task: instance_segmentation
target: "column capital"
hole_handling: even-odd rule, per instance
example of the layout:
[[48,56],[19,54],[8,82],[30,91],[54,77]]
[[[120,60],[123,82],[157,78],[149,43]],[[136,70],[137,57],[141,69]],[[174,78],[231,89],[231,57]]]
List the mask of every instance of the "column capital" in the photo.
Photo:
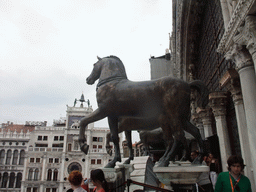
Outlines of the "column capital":
[[246,45],[251,54],[255,53],[256,49],[256,44],[255,46],[256,40],[256,16],[249,15],[245,17],[245,21],[244,25],[238,28],[238,32],[240,32],[233,38],[234,42],[242,45]]
[[220,82],[220,87],[222,88],[226,87],[228,91],[230,91],[234,102],[237,104],[241,102],[243,102],[243,100],[241,88],[240,80],[238,72],[233,68],[232,69],[228,69],[221,79]]
[[236,64],[236,68],[239,72],[239,70],[248,66],[253,66],[253,62],[252,57],[248,50],[247,50],[245,46],[235,43],[227,53],[226,53],[225,57],[227,60],[231,60]]
[[202,109],[204,108],[197,107],[196,111],[199,116],[201,119],[203,123],[203,125],[211,125],[212,122],[211,117],[211,113],[212,113],[210,109],[211,108]]
[[212,111],[215,117],[221,116],[225,116],[226,114],[226,110],[227,96],[227,92],[214,92],[209,94],[209,105],[212,109]]

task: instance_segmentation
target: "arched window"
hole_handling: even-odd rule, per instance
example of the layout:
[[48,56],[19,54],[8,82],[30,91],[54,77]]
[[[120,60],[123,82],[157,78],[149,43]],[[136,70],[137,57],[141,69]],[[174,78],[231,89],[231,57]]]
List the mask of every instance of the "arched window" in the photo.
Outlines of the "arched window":
[[25,153],[24,149],[23,151],[22,149],[20,152],[20,158],[19,165],[24,165]]
[[70,142],[68,145],[68,152],[71,152],[72,148],[72,144]]
[[38,167],[35,171],[34,175],[34,179],[36,182],[39,178],[39,170]]
[[79,150],[79,145],[78,141],[75,141],[74,146],[74,150]]
[[30,170],[29,168],[28,179],[28,180],[32,180],[33,171],[32,167]]
[[6,188],[7,186],[8,177],[8,173],[6,171],[3,175],[3,178],[1,186],[2,188]]
[[53,181],[57,181],[58,177],[58,170],[56,169],[54,170]]
[[0,164],[4,164],[5,152],[5,150],[3,148],[0,152]]
[[12,151],[9,149],[7,152],[6,165],[10,165],[11,158],[12,154]]
[[10,175],[9,182],[9,188],[13,188],[14,186],[15,177],[15,173],[13,171]]
[[18,173],[17,176],[16,184],[16,188],[21,188],[21,187],[22,173]]
[[17,165],[18,157],[18,150],[15,150],[13,156],[13,160],[12,165]]
[[47,181],[51,181],[52,174],[52,170],[50,168],[48,171],[47,177]]

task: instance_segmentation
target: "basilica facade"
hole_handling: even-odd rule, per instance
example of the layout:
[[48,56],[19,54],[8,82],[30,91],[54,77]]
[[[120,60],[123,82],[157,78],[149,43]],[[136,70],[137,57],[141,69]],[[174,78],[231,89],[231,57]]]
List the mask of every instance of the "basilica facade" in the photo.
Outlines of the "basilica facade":
[[[112,158],[106,151],[106,136],[109,132],[109,128],[100,128],[94,127],[94,124],[89,124],[85,133],[87,141],[90,147],[87,156],[81,150],[78,142],[79,130],[79,125],[80,119],[90,114],[93,110],[91,106],[85,107],[81,104],[79,107],[73,106],[67,106],[66,117],[54,121],[53,126],[46,126],[46,122],[28,122],[24,125],[3,124],[1,129],[0,136],[0,191],[27,192],[67,192],[71,187],[67,179],[71,171],[75,170],[79,170],[82,174],[84,178],[90,178],[90,170],[104,167]],[[120,134],[120,143],[122,142],[122,134]],[[112,141],[109,146],[113,146]]]
[[256,166],[256,126],[256,77],[255,73],[256,57],[256,4],[254,0],[173,0],[173,31],[170,37],[170,46],[171,58],[169,64],[172,71],[171,75],[189,82],[198,79],[203,81],[210,91],[209,98],[209,105],[205,108],[200,108],[200,104],[202,100],[199,94],[195,90],[191,96],[192,100],[191,104],[192,120],[200,129],[203,137],[208,141],[208,151],[214,154],[215,157],[219,159],[222,171],[227,171],[227,158],[231,155],[235,154],[242,155],[245,161],[246,166],[244,172],[250,179],[255,192]]

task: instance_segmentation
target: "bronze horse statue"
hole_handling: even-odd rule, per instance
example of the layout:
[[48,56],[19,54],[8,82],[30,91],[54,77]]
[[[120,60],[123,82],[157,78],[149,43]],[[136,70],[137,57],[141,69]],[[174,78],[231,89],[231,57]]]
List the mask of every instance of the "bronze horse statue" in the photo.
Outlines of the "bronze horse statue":
[[[156,128],[161,127],[163,131],[165,140],[169,144],[164,154],[158,162],[156,166],[168,166],[169,162],[177,153],[178,146],[182,144],[188,152],[184,130],[188,132],[197,140],[200,147],[200,153],[204,152],[203,140],[197,127],[190,123],[190,96],[191,88],[198,90],[201,94],[204,102],[201,106],[205,107],[208,102],[208,90],[201,81],[195,81],[188,83],[180,79],[169,77],[165,77],[155,80],[136,82],[128,80],[124,66],[121,60],[115,56],[108,56],[110,57],[98,58],[90,75],[86,80],[88,84],[93,84],[98,79],[96,98],[98,103],[98,108],[91,114],[81,119],[80,124],[79,144],[82,151],[87,154],[89,146],[87,145],[85,135],[85,130],[88,124],[102,119],[107,117],[112,138],[114,144],[115,152],[114,159],[105,166],[109,168],[115,167],[117,161],[121,162],[121,159],[118,133],[125,131],[127,141],[130,151],[130,155],[125,163],[129,163],[133,158],[131,135],[131,130],[152,130]],[[188,153],[185,155],[188,157]]]

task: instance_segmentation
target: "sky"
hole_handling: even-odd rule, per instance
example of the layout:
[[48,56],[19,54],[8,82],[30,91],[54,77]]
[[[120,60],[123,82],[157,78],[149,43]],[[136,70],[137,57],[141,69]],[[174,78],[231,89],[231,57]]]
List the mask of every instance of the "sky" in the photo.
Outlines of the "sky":
[[[128,79],[136,81],[150,80],[150,68],[149,57],[154,56],[161,56],[165,54],[165,49],[169,48],[169,35],[172,29],[172,0],[166,0],[50,0],[0,0],[0,85],[0,123],[12,122],[18,124],[23,124],[27,121],[48,121],[47,125],[52,125],[54,119],[59,119],[66,116],[67,105],[73,106],[75,98],[80,99],[82,92],[86,100],[89,99],[93,109],[97,109],[96,94],[96,86],[97,82],[93,85],[86,85],[86,79],[90,74],[98,56],[103,57],[114,55],[120,58],[125,66]],[[95,127],[108,127],[107,120],[105,119],[95,123]],[[138,140],[136,133],[133,138],[133,142]]]

